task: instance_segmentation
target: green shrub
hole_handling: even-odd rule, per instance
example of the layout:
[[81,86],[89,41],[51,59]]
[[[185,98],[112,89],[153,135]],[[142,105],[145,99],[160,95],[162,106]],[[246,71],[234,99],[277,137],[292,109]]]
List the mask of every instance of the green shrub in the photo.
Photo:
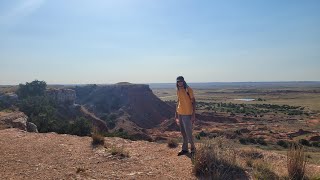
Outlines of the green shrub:
[[244,138],[240,138],[239,141],[240,143],[246,145],[247,144],[247,140]]
[[201,140],[201,136],[198,134],[196,136],[195,134],[195,138],[198,140]]
[[69,125],[69,133],[75,135],[82,136],[86,136],[90,135],[91,131],[91,126],[90,122],[86,119],[82,117],[81,118],[77,118],[74,122]]
[[309,141],[305,139],[300,139],[299,142],[300,144],[306,146],[310,146],[311,145]]
[[264,146],[267,146],[267,143],[264,139],[260,138],[258,140],[257,138],[257,143]]
[[320,147],[320,142],[313,142],[310,144],[314,147]]
[[288,142],[283,140],[279,140],[278,142],[277,140],[277,145],[278,145],[284,148],[288,148],[289,147],[289,143]]
[[199,134],[200,137],[206,137],[207,135],[208,134],[203,131],[202,130]]
[[42,96],[46,93],[45,92],[47,85],[45,81],[40,81],[36,80],[29,83],[28,82],[24,85],[25,84],[19,84],[19,88],[18,88],[17,92],[16,92],[19,97],[19,98],[23,99],[29,97],[38,96]]
[[249,143],[256,144],[258,143],[256,139],[252,138],[248,138],[247,140]]

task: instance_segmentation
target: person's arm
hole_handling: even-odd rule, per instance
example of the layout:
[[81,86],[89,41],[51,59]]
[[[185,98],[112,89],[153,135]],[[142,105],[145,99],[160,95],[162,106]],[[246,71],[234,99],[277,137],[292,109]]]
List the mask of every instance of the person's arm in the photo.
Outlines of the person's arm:
[[192,105],[193,112],[192,113],[192,118],[191,116],[192,123],[194,123],[196,119],[195,117],[196,107],[196,102],[193,91],[190,87],[189,92],[190,90],[189,94],[190,92],[190,98]]
[[192,118],[192,123],[194,123],[196,119],[195,117],[196,107],[196,103],[195,98],[193,98],[191,99],[193,111],[192,116],[191,120]]
[[178,108],[179,100],[177,100],[175,112],[175,119],[179,118],[178,117],[178,113],[177,112]]
[[179,126],[180,124],[179,119],[179,115],[177,111],[178,111],[179,100],[178,93],[177,91],[177,98],[178,96],[177,100],[175,112],[175,120],[177,125]]

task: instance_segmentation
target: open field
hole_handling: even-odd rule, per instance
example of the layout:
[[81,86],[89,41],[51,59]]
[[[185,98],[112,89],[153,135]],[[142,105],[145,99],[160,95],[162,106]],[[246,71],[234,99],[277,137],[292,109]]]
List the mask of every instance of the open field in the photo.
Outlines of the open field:
[[[307,140],[305,148],[307,153],[309,153],[309,162],[320,165],[320,153],[319,142],[308,141],[313,137],[318,137],[320,134],[320,84],[307,84],[303,85],[299,84],[282,85],[280,84],[267,86],[263,83],[252,86],[230,86],[200,87],[195,86],[194,91],[197,103],[197,114],[213,117],[197,123],[196,122],[194,130],[199,138],[208,138],[222,135],[238,141],[246,146],[251,146],[258,147],[265,150],[272,151],[282,154],[286,154],[286,148],[283,148],[283,142],[288,143],[295,142],[299,143]],[[170,103],[175,103],[176,99],[176,92],[175,88],[154,88],[153,91],[159,98]]]

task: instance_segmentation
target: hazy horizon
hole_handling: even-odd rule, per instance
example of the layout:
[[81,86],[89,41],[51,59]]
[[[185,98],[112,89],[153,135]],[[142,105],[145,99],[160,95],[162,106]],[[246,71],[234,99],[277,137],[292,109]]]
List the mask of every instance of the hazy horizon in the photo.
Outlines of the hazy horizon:
[[199,1],[172,1],[168,0],[158,1],[140,0],[132,1],[128,0],[84,1],[13,0],[13,1],[0,1],[0,84],[9,85],[30,82],[36,79],[45,81],[49,84],[110,84],[120,82],[127,82],[148,84],[153,82],[162,83],[174,82],[177,76],[183,75],[188,82],[272,82],[295,81],[320,81],[320,10],[320,1],[316,0],[302,1],[297,0],[267,1],[243,0],[213,1],[209,0]]
[[[319,84],[320,86],[320,81],[245,81],[231,82],[224,81],[226,82],[186,82],[189,84],[296,84]],[[162,82],[142,83],[122,82],[118,82],[116,83],[81,83],[73,84],[63,83],[53,84],[47,83],[47,85],[53,85],[51,86],[58,85],[66,86],[71,85],[94,85],[92,84],[101,85],[111,85],[119,83],[123,83],[142,84],[155,85],[159,85],[163,84],[164,85],[168,84],[171,85],[171,84],[175,85],[175,82]],[[0,84],[0,86],[14,86],[19,85],[19,84]],[[21,82],[20,84],[24,84],[27,82]],[[44,80],[40,80],[38,81],[43,81],[47,82]]]

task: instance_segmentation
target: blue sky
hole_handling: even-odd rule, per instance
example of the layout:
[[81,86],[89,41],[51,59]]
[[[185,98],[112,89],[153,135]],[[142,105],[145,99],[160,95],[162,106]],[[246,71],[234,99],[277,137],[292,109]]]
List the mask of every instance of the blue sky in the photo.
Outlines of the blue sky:
[[174,82],[177,75],[183,75],[188,82],[219,82],[258,81],[287,81],[320,80],[320,0],[302,0],[199,0],[86,0],[12,0],[0,2],[0,84],[15,84],[27,82],[37,79],[51,83],[114,83],[122,81],[137,83],[164,82]]

